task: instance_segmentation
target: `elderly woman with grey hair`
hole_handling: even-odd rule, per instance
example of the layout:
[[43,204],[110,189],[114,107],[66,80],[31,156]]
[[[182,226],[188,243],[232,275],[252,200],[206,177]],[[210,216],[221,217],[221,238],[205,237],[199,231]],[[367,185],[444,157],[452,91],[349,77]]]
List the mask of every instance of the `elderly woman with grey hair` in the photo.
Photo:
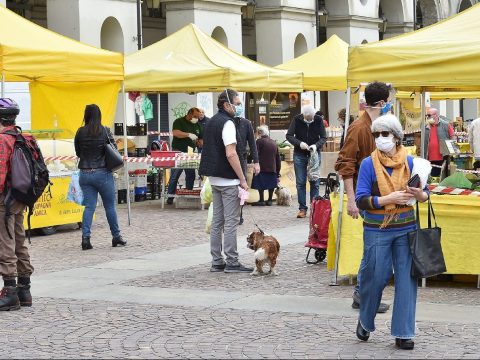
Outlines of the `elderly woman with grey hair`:
[[360,340],[367,341],[370,335],[375,329],[374,321],[384,289],[392,276],[392,265],[394,274],[395,292],[390,334],[395,337],[396,346],[402,349],[413,349],[414,343],[412,339],[415,334],[415,317],[417,290],[417,280],[411,276],[412,259],[407,234],[416,229],[415,212],[411,205],[413,199],[424,203],[428,197],[428,189],[408,187],[408,182],[411,177],[414,162],[412,156],[407,155],[406,149],[400,144],[404,134],[400,123],[394,115],[388,114],[379,117],[372,124],[371,128],[376,144],[376,148],[371,155],[363,160],[360,167],[355,200],[363,215],[363,234],[364,246],[362,263],[359,272],[362,280],[360,289],[361,309],[356,334]]
[[[278,184],[278,179],[280,175],[281,162],[276,142],[269,137],[269,131],[267,125],[262,125],[257,128],[257,137],[256,146],[257,146],[260,169],[259,174],[255,175],[252,181],[252,189],[257,189],[259,193],[259,201],[252,204],[254,206],[272,206],[272,201],[273,193]],[[268,190],[268,200],[265,202],[264,195],[264,190]]]

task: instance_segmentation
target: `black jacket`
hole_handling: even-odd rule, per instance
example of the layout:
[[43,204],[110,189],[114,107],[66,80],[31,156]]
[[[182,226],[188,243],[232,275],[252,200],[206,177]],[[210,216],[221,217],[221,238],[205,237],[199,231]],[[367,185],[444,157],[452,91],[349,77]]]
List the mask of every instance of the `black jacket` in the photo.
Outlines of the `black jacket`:
[[87,132],[87,127],[85,126],[79,128],[75,136],[74,142],[76,155],[80,158],[78,166],[79,169],[87,169],[106,168],[105,153],[105,145],[107,141],[107,136],[114,145],[115,143],[111,131],[106,126],[98,137],[94,138],[89,136]]
[[256,143],[255,137],[252,125],[250,120],[240,117],[235,117],[234,120],[237,130],[237,134],[238,140],[236,149],[239,157],[245,160],[242,164],[242,169],[246,177],[247,175],[247,157],[248,159],[247,143],[252,158],[254,163],[259,163],[259,158]]
[[[233,117],[221,108],[218,113],[213,116],[205,125],[204,141],[201,158],[199,172],[200,175],[219,177],[229,179],[239,179],[229,162],[226,156],[226,149],[222,137],[223,127],[227,121],[234,121]],[[245,158],[238,156],[243,169],[245,165]],[[238,152],[239,135],[238,130],[236,132],[237,150]]]
[[303,113],[295,116],[290,125],[285,138],[294,146],[294,152],[299,153],[309,154],[309,150],[304,150],[300,148],[300,143],[304,142],[308,145],[316,145],[318,151],[320,151],[327,139],[326,132],[323,122],[320,116],[316,115],[314,117],[314,121],[310,124],[305,123]]

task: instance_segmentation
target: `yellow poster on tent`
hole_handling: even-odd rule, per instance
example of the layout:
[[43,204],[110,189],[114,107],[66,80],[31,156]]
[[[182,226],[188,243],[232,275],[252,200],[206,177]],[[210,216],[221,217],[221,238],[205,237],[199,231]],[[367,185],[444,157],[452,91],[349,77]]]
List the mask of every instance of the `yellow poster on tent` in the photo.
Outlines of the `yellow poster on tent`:
[[[46,190],[34,205],[33,214],[30,219],[32,229],[69,224],[74,224],[82,221],[84,207],[80,206],[73,202],[67,200],[67,194],[70,181],[70,177],[54,177],[50,179],[52,183],[49,190]],[[27,226],[27,217],[25,214],[24,225]]]
[[55,136],[58,139],[70,139],[74,137],[77,130],[82,125],[85,106],[88,104],[96,104],[100,107],[102,114],[102,124],[111,127],[113,123],[120,86],[120,82],[116,81],[111,82],[93,83],[89,82],[77,83],[46,83],[34,82],[30,83],[31,103],[31,126],[32,130],[60,129],[63,131]]
[[421,108],[414,107],[414,100],[409,98],[410,99],[402,99],[396,101],[400,101],[400,120],[404,128],[406,133],[416,132],[421,130]]

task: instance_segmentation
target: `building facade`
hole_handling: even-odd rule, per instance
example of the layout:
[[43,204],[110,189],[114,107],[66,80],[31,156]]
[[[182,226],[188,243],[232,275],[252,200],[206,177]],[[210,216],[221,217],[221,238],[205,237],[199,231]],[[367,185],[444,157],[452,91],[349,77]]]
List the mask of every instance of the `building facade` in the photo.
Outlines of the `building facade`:
[[[141,5],[140,27],[138,29],[137,0],[0,0],[0,3],[35,23],[80,41],[99,47],[128,54],[137,50],[139,43],[144,47],[160,40],[190,23],[194,23],[205,32],[228,47],[248,57],[271,66],[277,65],[303,54],[325,41],[329,36],[336,34],[351,45],[365,43],[387,38],[435,23],[474,5],[479,0],[142,0]],[[477,117],[477,101],[473,100],[436,102],[442,113],[451,119],[462,114],[465,119]],[[345,95],[332,92],[315,98],[322,98],[322,103],[316,105],[328,110],[329,117],[334,120],[337,110],[343,106]],[[177,102],[197,104],[198,96],[171,94],[168,98],[168,108],[173,109]]]

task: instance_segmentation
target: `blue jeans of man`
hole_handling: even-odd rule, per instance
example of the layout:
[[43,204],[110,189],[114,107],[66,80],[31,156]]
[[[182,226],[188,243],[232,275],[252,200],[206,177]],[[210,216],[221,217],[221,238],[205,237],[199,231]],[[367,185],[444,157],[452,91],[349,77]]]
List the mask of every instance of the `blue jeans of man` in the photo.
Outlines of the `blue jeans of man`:
[[391,335],[397,338],[409,339],[415,337],[415,321],[417,290],[417,280],[410,275],[412,260],[407,235],[410,230],[380,231],[364,231],[364,244],[363,261],[360,269],[361,277],[360,297],[361,301],[360,314],[360,321],[363,328],[372,333],[375,329],[374,319],[381,300],[383,291],[392,276],[392,265],[393,263],[395,291],[391,325]]
[[193,189],[195,178],[195,169],[172,169],[171,172],[170,178],[167,191],[168,194],[175,194],[179,178],[180,178],[182,171],[185,171],[185,173],[186,189],[191,190]]
[[93,217],[97,203],[98,194],[100,194],[106,214],[112,236],[117,238],[120,234],[116,210],[116,194],[114,180],[112,172],[104,168],[100,169],[90,170],[86,171],[82,170],[80,172],[79,182],[84,196],[84,203],[85,207],[82,220],[82,236],[90,236]]
[[[306,192],[307,170],[308,162],[310,157],[309,154],[298,153],[294,153],[293,159],[294,161],[294,168],[296,180],[296,186],[299,206],[299,210],[306,210],[309,208],[306,204]],[[316,181],[309,181],[310,185],[310,203],[319,193],[319,187],[320,181],[318,180]]]

